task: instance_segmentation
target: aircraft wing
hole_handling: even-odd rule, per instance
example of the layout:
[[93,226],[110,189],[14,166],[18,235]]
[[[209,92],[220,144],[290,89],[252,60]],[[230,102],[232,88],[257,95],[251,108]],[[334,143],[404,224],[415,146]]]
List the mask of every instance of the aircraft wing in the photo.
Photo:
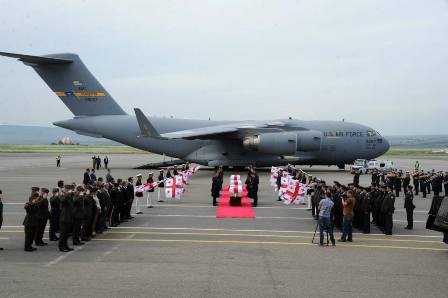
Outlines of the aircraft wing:
[[184,139],[206,139],[215,137],[219,135],[232,133],[236,133],[242,130],[252,129],[256,129],[266,127],[265,125],[254,124],[246,123],[234,123],[230,124],[220,125],[193,129],[178,131],[162,134],[161,136],[166,138],[175,139],[183,138]]
[[215,138],[224,134],[228,134],[244,132],[263,129],[265,128],[269,129],[269,124],[254,123],[248,122],[238,122],[220,125],[210,126],[192,129],[177,131],[161,134],[159,134],[149,120],[140,109],[136,108],[134,109],[137,121],[139,125],[142,137],[149,137],[165,139],[206,139]]

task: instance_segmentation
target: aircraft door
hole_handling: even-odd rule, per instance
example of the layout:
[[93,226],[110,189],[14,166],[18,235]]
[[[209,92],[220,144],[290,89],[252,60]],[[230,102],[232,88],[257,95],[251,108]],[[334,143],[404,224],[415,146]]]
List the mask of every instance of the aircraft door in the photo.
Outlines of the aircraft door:
[[320,151],[321,147],[322,137],[322,133],[318,131],[314,131],[310,130],[312,131],[302,131],[297,133],[297,151],[312,152]]

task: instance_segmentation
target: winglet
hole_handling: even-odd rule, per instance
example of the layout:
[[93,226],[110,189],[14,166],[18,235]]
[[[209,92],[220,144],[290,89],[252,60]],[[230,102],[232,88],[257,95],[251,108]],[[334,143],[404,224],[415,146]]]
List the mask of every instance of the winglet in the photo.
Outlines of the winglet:
[[157,131],[153,126],[148,119],[139,108],[134,108],[135,114],[141,131],[141,135],[144,137],[148,137],[161,138],[160,134]]

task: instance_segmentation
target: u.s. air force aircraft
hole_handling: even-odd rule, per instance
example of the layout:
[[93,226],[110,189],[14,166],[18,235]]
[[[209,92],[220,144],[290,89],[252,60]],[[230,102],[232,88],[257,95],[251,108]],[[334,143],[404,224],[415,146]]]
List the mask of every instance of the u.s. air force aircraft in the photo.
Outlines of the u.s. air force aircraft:
[[372,128],[359,124],[340,121],[304,121],[292,119],[286,119],[263,121],[219,121],[148,117],[138,108],[134,109],[135,115],[128,115],[89,71],[78,56],[70,53],[35,56],[0,52],[0,55],[15,58],[32,67],[75,116],[71,119],[55,122],[54,125],[75,131],[80,134],[95,137],[101,137],[144,150],[177,158],[182,160],[210,166],[233,166],[237,167],[249,165],[264,166],[294,164],[321,165],[336,165],[341,168],[357,159],[372,159],[384,154],[389,148],[388,141]]

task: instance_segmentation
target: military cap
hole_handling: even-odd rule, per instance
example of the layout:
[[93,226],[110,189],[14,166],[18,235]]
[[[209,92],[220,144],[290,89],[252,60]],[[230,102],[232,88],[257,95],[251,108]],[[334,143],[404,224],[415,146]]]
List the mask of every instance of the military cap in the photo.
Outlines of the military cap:
[[142,175],[143,174],[139,173],[135,176],[138,177],[142,177]]
[[33,186],[35,187],[31,187],[32,192],[37,192],[41,189],[38,187]]
[[52,191],[52,193],[58,193],[59,192],[59,188],[53,188]]
[[49,193],[49,189],[45,188],[42,188],[41,191],[43,193],[47,193],[48,194]]

